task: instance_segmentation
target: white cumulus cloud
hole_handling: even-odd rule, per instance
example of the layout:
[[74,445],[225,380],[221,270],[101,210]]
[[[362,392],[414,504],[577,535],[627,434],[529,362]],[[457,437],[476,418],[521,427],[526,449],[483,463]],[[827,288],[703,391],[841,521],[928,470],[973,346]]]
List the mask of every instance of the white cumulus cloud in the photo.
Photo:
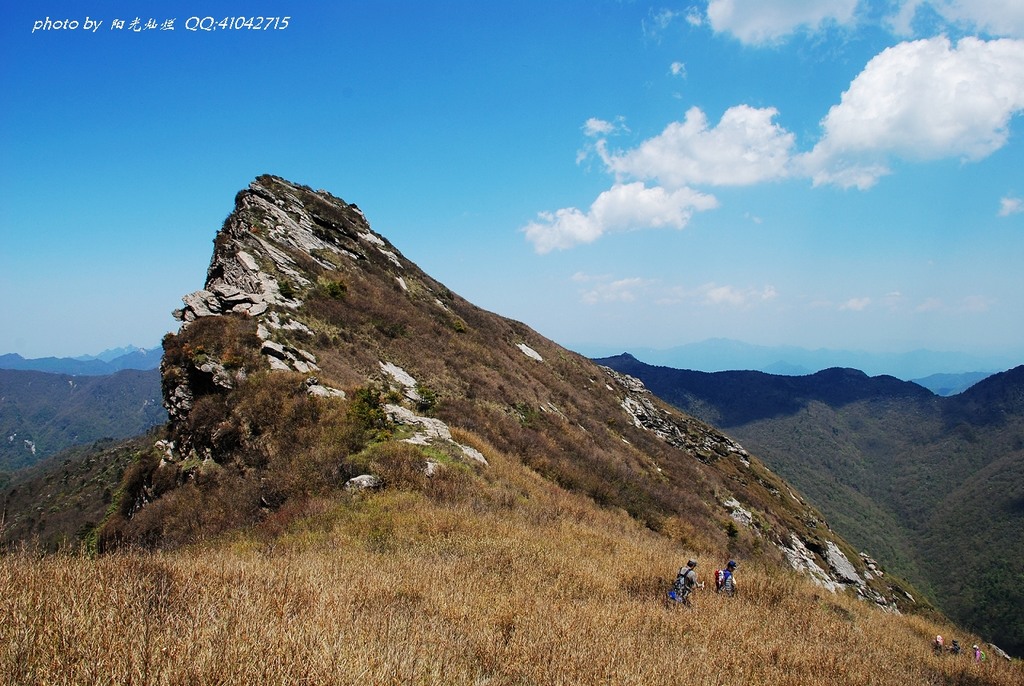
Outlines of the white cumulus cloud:
[[582,301],[587,304],[595,304],[601,302],[633,302],[637,299],[639,292],[645,289],[653,282],[639,277],[632,277],[599,283],[582,293]]
[[716,208],[717,200],[712,196],[687,188],[669,191],[661,187],[647,187],[641,181],[627,184],[618,183],[601,193],[586,213],[574,207],[560,209],[554,212],[543,212],[538,215],[539,220],[530,223],[522,229],[537,252],[543,253],[593,242],[606,233],[627,231],[636,229],[666,227],[680,229],[686,226],[694,212]]
[[645,141],[635,148],[624,152],[609,153],[604,145],[597,146],[609,170],[622,177],[656,181],[668,187],[679,188],[689,184],[746,185],[785,177],[795,141],[793,134],[772,121],[778,113],[774,108],[753,108],[746,104],[728,108],[715,128],[709,127],[706,115],[697,106],[688,110],[683,121],[672,122],[660,134]]
[[1024,202],[1021,198],[1013,197],[1003,197],[1000,202],[1000,209],[997,216],[1004,217],[1024,212]]
[[841,310],[858,311],[864,311],[871,303],[871,298],[867,297],[861,297],[857,298],[852,298],[841,304],[839,308]]
[[1006,144],[1011,117],[1024,109],[1024,41],[1005,39],[986,41],[971,37],[961,39],[955,48],[945,36],[932,39],[901,43],[880,53],[870,61],[822,121],[823,138],[802,160],[805,170],[818,182],[866,188],[887,172],[890,155],[913,161],[955,157],[978,161]]
[[707,11],[707,16],[712,27],[716,32],[732,34],[743,43],[757,45],[775,43],[803,27],[815,31],[830,23],[845,25],[854,22],[854,11],[859,0],[709,0]]
[[775,299],[777,295],[776,289],[769,285],[762,288],[742,288],[730,285],[720,285],[709,283],[700,288],[704,304],[718,306],[747,307],[758,302],[763,302]]
[[980,31],[993,36],[1024,38],[1024,4],[1018,0],[902,0],[895,12],[888,20],[893,29],[904,35],[911,34],[914,20],[920,10],[927,8],[934,12],[945,21],[968,31]]
[[605,136],[611,134],[615,129],[615,125],[611,122],[593,117],[588,119],[583,126],[584,133],[589,137]]

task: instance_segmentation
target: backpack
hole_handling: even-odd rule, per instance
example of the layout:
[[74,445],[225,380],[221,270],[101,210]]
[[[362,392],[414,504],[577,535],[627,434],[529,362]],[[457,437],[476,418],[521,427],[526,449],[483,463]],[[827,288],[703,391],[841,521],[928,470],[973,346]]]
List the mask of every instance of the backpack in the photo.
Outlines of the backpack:
[[731,596],[735,590],[733,575],[733,573],[727,569],[715,571],[715,590],[719,593],[724,593]]
[[691,586],[687,581],[688,575],[692,573],[692,569],[685,567],[681,568],[672,586],[669,596],[674,600],[684,600],[691,590]]

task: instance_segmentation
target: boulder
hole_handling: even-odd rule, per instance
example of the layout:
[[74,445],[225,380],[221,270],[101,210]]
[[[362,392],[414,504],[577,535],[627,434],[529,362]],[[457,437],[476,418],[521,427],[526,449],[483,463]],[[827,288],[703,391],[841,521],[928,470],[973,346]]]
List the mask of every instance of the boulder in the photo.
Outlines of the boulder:
[[383,487],[383,480],[376,476],[369,474],[364,474],[352,478],[347,481],[343,487],[347,490],[352,491],[375,490]]

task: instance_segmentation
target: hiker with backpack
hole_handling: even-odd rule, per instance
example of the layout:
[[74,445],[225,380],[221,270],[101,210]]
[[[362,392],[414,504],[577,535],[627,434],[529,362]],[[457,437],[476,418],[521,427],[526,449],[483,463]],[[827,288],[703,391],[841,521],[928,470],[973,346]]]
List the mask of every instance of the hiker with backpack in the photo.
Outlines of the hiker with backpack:
[[697,565],[697,560],[690,559],[685,566],[680,569],[669,593],[669,598],[673,601],[682,603],[689,606],[689,595],[698,585],[695,569]]
[[734,573],[737,566],[736,561],[730,560],[724,569],[716,570],[715,575],[715,589],[716,593],[723,593],[729,596],[733,596],[736,591],[736,582]]

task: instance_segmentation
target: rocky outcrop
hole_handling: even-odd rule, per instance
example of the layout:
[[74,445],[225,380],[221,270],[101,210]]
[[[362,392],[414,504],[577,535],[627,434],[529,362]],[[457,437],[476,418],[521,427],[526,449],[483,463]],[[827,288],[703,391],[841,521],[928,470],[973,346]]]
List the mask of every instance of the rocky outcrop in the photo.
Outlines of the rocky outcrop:
[[[913,605],[914,598],[899,588],[877,583],[883,574],[876,563],[871,569],[866,561],[858,560],[865,568],[861,573],[833,540],[815,541],[813,549],[795,532],[761,531],[756,511],[733,496],[721,498],[720,503],[734,524],[741,526],[755,536],[769,539],[780,551],[794,570],[806,575],[817,584],[833,593],[850,589],[863,599],[870,601],[889,611],[899,612],[898,596],[902,596]],[[723,459],[734,459],[737,465],[748,470],[751,466],[750,455],[741,445],[714,429],[698,421],[662,408],[642,382],[634,377],[603,367],[615,385],[607,388],[623,392],[620,404],[636,426],[652,432],[669,444],[683,449],[705,464],[712,464]],[[810,530],[827,529],[813,511],[787,488],[788,495],[799,507]],[[761,482],[766,489],[780,499],[784,497],[772,484]],[[759,480],[753,472],[749,472],[752,479]]]
[[[334,384],[359,389],[358,408],[368,390],[367,416],[376,435],[424,447],[421,468],[428,478],[443,472],[454,461],[485,468],[489,460],[476,449],[459,441],[444,420],[453,422],[460,406],[472,415],[476,402],[503,409],[528,407],[551,420],[536,420],[522,413],[523,427],[509,426],[498,440],[529,453],[550,449],[571,433],[616,444],[607,450],[602,444],[594,463],[623,482],[634,476],[655,488],[704,489],[701,497],[716,536],[759,549],[777,545],[792,565],[834,592],[849,588],[872,600],[881,592],[881,570],[869,568],[862,558],[847,559],[819,515],[735,441],[709,425],[673,409],[654,397],[640,380],[605,367],[591,368],[522,326],[473,307],[418,270],[370,228],[359,209],[330,195],[271,177],[261,177],[236,196],[235,208],[218,233],[204,288],[183,297],[181,332],[165,341],[164,392],[173,430],[160,452],[166,462],[216,468],[220,454],[257,471],[274,456],[258,452],[273,441],[249,416],[231,411],[232,396],[252,401],[246,390],[259,397],[264,416],[299,406],[313,422],[320,412],[352,409],[304,399],[346,397]],[[362,474],[346,484],[351,491],[386,487],[375,474]],[[576,404],[584,378],[592,405]],[[591,457],[581,451],[579,473],[587,471]],[[632,501],[613,492],[610,501],[622,505]],[[478,420],[466,430],[491,426],[490,420]],[[271,483],[266,508],[277,507]],[[432,384],[422,385],[399,361]],[[600,423],[586,421],[589,411],[602,415]],[[273,376],[278,371],[300,377]]]
[[[391,264],[402,265],[399,258],[382,239],[372,233],[360,210],[323,191],[301,188],[276,177],[260,177],[235,197],[235,208],[217,236],[204,288],[183,296],[183,307],[174,312],[183,332],[199,320],[228,314],[241,315],[253,321],[262,362],[271,369],[312,375],[320,371],[317,356],[292,340],[315,335],[297,316],[303,304],[299,294],[313,285],[310,273],[300,262],[311,259],[324,268],[337,268],[334,260],[355,263],[365,260],[368,249],[382,252]],[[213,393],[227,393],[252,370],[218,358],[214,352],[206,349],[200,354],[181,354],[169,363],[166,354],[161,367],[165,404],[171,420],[171,433],[181,438],[177,442],[183,450],[191,451],[194,445],[182,432],[198,398]],[[307,384],[308,394],[320,397],[343,397],[343,391],[325,386],[313,377]]]
[[749,467],[749,453],[740,445],[726,436],[695,420],[666,410],[654,402],[653,396],[640,380],[607,367],[601,367],[624,394],[620,404],[636,426],[652,432],[668,444],[687,451],[700,461],[710,463],[722,458],[733,458]]
[[349,491],[355,491],[374,490],[382,488],[384,484],[382,479],[375,475],[367,474],[363,474],[350,479],[345,483],[344,488]]
[[[447,444],[456,447],[463,457],[483,465],[487,465],[487,461],[483,454],[470,446],[464,445],[454,440],[448,426],[442,421],[435,418],[417,415],[409,408],[395,404],[387,404],[384,408],[390,422],[414,428],[415,433],[403,441],[416,445],[431,445],[437,443]],[[386,377],[404,391],[406,399],[413,403],[419,403],[423,400],[417,390],[418,384],[415,378],[403,369],[392,363],[381,362],[380,366]]]

